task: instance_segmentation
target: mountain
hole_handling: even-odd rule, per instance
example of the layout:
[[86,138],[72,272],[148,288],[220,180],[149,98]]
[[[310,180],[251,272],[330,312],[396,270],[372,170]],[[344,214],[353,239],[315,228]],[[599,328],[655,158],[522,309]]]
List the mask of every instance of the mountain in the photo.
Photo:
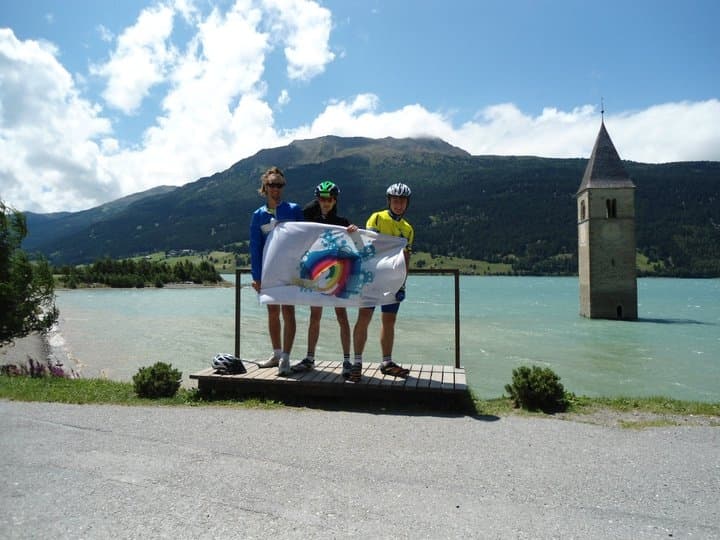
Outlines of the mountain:
[[[576,271],[577,233],[575,196],[588,160],[529,157],[473,156],[438,139],[376,139],[332,137],[295,141],[287,146],[263,150],[223,171],[177,188],[158,188],[83,212],[28,216],[29,233],[23,248],[45,254],[55,264],[88,262],[103,256],[122,257],[161,250],[182,249],[230,249],[245,253],[251,213],[264,202],[257,193],[261,173],[273,164],[283,168],[287,178],[286,199],[304,203],[311,199],[315,184],[330,178],[340,186],[339,213],[361,226],[372,211],[385,207],[385,188],[398,180],[411,185],[413,195],[407,218],[416,227],[416,251],[512,263],[516,271],[538,273],[572,273]],[[647,164],[625,161],[625,166],[637,189],[637,247],[652,260],[666,263],[672,275],[720,275],[720,166],[718,162]]]
[[159,186],[149,190],[127,196],[91,209],[73,213],[65,212],[42,214],[26,212],[27,225],[33,240],[26,240],[24,247],[34,249],[34,240],[42,240],[43,245],[51,245],[52,243],[89,229],[94,225],[122,212],[130,205],[145,198],[168,193],[178,188],[175,186]]

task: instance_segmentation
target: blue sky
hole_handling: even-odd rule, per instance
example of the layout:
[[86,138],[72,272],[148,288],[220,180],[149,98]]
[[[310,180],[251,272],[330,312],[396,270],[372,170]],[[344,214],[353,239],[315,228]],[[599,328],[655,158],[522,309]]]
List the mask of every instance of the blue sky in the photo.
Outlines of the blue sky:
[[622,158],[651,163],[720,159],[720,42],[716,29],[720,16],[720,1],[610,0],[602,2],[559,0],[236,0],[89,1],[11,0],[0,6],[0,198],[21,211],[76,211],[159,185],[181,185],[224,169],[259,150],[324,135],[383,137],[434,136],[477,155],[535,155],[549,157],[588,157],[600,124],[600,102],[604,100],[606,125]]

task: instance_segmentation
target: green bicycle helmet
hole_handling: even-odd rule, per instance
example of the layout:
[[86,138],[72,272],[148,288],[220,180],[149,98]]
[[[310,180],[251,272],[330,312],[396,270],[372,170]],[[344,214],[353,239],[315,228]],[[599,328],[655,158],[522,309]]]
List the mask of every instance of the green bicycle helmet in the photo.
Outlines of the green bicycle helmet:
[[331,181],[327,180],[317,185],[314,192],[316,198],[326,198],[330,197],[337,198],[339,193],[339,189],[336,184]]

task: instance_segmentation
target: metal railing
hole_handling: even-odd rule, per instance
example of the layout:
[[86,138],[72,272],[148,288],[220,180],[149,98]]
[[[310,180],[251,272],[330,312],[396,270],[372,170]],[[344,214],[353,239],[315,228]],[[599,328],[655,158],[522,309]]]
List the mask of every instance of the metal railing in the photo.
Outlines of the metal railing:
[[[454,328],[455,350],[455,368],[460,368],[460,319],[459,296],[459,269],[409,269],[409,275],[452,275],[454,278]],[[242,274],[250,273],[250,268],[245,267],[236,269],[235,318],[235,348],[234,353],[236,357],[240,358],[241,311],[241,278]]]

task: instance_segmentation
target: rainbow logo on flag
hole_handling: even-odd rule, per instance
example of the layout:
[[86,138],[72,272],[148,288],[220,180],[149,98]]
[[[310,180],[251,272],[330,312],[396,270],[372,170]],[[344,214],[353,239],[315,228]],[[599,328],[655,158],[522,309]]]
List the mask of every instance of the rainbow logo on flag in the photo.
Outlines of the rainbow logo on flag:
[[278,222],[268,236],[263,255],[262,287],[258,296],[261,303],[346,307],[367,307],[397,302],[394,295],[403,284],[406,276],[405,261],[403,251],[407,243],[406,239],[360,229],[350,234],[344,227],[308,222]]
[[353,295],[360,294],[363,285],[373,279],[372,273],[363,271],[362,266],[362,260],[368,258],[374,250],[363,249],[362,253],[356,250],[347,240],[347,236],[343,231],[336,229],[327,229],[304,255],[299,266],[299,276],[298,285],[307,289],[316,291],[322,294],[335,296],[339,298],[348,298]]

